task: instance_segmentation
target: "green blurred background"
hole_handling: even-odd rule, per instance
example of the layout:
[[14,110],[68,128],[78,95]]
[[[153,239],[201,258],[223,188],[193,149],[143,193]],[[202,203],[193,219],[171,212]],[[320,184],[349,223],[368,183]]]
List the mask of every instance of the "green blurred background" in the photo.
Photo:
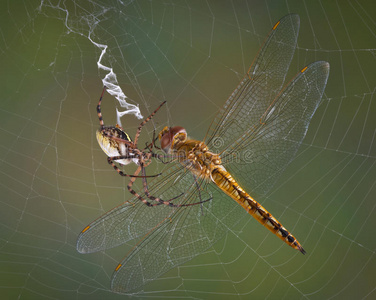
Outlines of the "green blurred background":
[[[297,157],[284,173],[276,185],[264,199],[259,199],[301,242],[309,254],[304,256],[286,246],[251,219],[243,227],[230,231],[227,237],[203,254],[145,287],[145,293],[134,298],[268,299],[346,299],[375,298],[376,277],[375,248],[376,144],[375,68],[376,34],[374,1],[149,1],[2,1],[0,9],[1,95],[0,108],[1,120],[0,283],[2,299],[107,299],[128,297],[111,293],[110,280],[113,270],[129,249],[129,244],[102,253],[83,255],[75,252],[76,239],[82,228],[106,211],[128,199],[127,182],[111,170],[95,139],[95,132],[98,127],[96,107],[106,72],[96,67],[101,51],[89,40],[109,46],[101,63],[114,69],[121,88],[146,117],[163,100],[169,101],[143,132],[143,140],[150,140],[154,131],[166,125],[182,125],[196,138],[203,138],[212,118],[244,75],[273,24],[288,13],[299,13],[301,21],[298,45],[289,73],[289,79],[304,66],[315,60],[328,60],[331,66],[330,76],[322,103],[315,115]],[[106,93],[103,111],[106,124],[116,124],[116,100]],[[132,116],[124,116],[121,122],[132,137],[140,121]]]

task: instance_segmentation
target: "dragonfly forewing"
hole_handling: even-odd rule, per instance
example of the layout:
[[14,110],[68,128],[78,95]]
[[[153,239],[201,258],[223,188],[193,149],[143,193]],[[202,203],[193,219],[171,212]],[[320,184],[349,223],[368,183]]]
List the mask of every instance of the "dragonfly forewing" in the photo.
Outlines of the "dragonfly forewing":
[[[242,136],[245,131],[254,126],[258,122],[260,117],[266,110],[278,94],[282,87],[294,53],[296,46],[300,22],[299,16],[295,14],[291,14],[284,17],[276,24],[268,35],[251,65],[250,69],[242,81],[225,103],[223,107],[218,113],[208,131],[205,141],[209,148],[217,153],[224,151],[235,140]],[[219,138],[221,142],[217,142]]]
[[329,73],[329,64],[323,61],[319,61],[309,65],[303,72],[299,72],[295,78],[282,90],[276,98],[259,118],[257,123],[246,131],[238,140],[234,142],[222,156],[223,164],[240,185],[252,191],[253,195],[261,194],[270,189],[281,173],[294,157],[308,129],[309,124],[313,115],[320,103],[325,88]]

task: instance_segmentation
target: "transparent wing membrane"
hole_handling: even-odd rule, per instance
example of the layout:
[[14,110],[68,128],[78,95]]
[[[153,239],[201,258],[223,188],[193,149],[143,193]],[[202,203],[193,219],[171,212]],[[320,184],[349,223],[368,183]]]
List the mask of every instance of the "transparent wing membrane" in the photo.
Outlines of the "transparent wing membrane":
[[270,189],[278,178],[280,174],[294,157],[307,131],[309,123],[321,100],[329,74],[329,63],[321,61],[309,65],[305,71],[300,73],[281,91],[277,97],[258,119],[256,123],[226,149],[223,155],[223,162],[228,170],[242,186],[247,187],[257,194],[263,194]]
[[[295,50],[298,35],[300,20],[298,15],[292,14],[281,19],[273,28],[267,37],[244,79],[242,81],[225,103],[223,107],[218,113],[211,126],[208,132],[206,142],[210,150],[220,153],[226,149],[231,143],[239,138],[247,131],[258,123],[260,118],[275,98],[280,91],[283,84]],[[217,138],[222,139],[223,143],[216,144]]]
[[[251,66],[246,76],[227,101],[213,122],[205,139],[210,150],[221,155],[223,165],[240,185],[251,192],[263,193],[271,187],[281,172],[293,158],[306,133],[310,121],[320,102],[329,75],[329,64],[325,62],[314,62],[304,69],[283,88],[285,77],[295,50],[299,27],[299,16],[289,15],[280,20],[272,29]],[[148,189],[150,194],[166,201],[172,200],[173,205],[158,205],[150,207],[135,197],[110,211],[93,222],[82,231],[77,242],[77,250],[82,253],[90,253],[111,248],[136,238],[140,240],[134,248],[117,267],[112,277],[112,290],[119,293],[138,293],[149,282],[175,267],[193,258],[209,248],[230,228],[250,217],[242,207],[223,193],[217,186],[207,179],[202,179],[189,170],[190,160],[182,161],[172,155],[159,177],[148,180]],[[142,198],[147,199],[145,192],[138,191]]]
[[[82,253],[88,253],[95,252],[115,247],[128,241],[139,237],[147,233],[153,228],[157,226],[160,222],[174,213],[174,208],[163,205],[152,207],[147,206],[135,196],[131,200],[124,203],[106,213],[92,223],[82,231],[78,238],[77,245],[77,250]],[[209,197],[203,191],[199,191],[194,176],[188,172],[183,172],[183,167],[176,164],[169,164],[169,166],[158,179],[151,180],[149,187],[150,194],[157,194],[163,199],[174,199],[174,204],[188,204],[189,201],[198,201],[193,195],[197,195],[198,191],[201,197]],[[140,196],[147,198],[144,192]],[[191,188],[190,194],[186,191]]]
[[89,253],[108,249],[136,238],[142,239],[134,249],[119,265],[113,275],[112,288],[115,292],[127,293],[136,292],[149,281],[153,280],[169,270],[191,259],[206,250],[225,234],[226,228],[231,227],[245,217],[240,207],[234,202],[229,199],[221,201],[221,193],[217,187],[202,180],[196,178],[182,166],[172,163],[170,167],[158,178],[150,182],[149,189],[151,193],[160,195],[161,198],[169,199],[175,197],[174,204],[187,204],[200,202],[204,203],[190,206],[171,207],[164,205],[149,207],[135,197],[131,200],[111,210],[89,225],[89,228],[81,233],[77,242],[77,250],[82,253]]
[[[223,236],[229,226],[233,227],[238,222],[240,222],[245,215],[240,206],[230,199],[222,199],[222,193],[212,184],[205,186],[205,190],[213,197],[213,201],[206,202],[202,204],[189,207],[182,207],[175,209],[173,213],[162,221],[160,225],[150,231],[128,256],[119,264],[118,269],[113,273],[112,288],[115,292],[125,293],[138,292],[146,283],[160,276],[171,269],[191,259],[205,251]],[[196,201],[197,193],[190,193],[191,201]]]

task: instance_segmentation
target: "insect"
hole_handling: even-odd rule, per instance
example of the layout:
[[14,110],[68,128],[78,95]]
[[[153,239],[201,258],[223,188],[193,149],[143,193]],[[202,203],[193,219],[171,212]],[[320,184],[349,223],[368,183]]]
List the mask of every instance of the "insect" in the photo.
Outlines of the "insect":
[[268,190],[295,155],[307,131],[309,123],[321,100],[329,74],[329,63],[322,61],[314,62],[301,70],[291,81],[284,85],[285,77],[295,51],[300,21],[298,15],[293,14],[286,16],[276,23],[264,42],[246,75],[218,113],[202,142],[189,138],[185,129],[178,126],[164,128],[159,135],[161,147],[172,159],[163,170],[161,175],[150,180],[149,192],[162,199],[171,199],[172,206],[160,205],[149,207],[135,197],[106,213],[81,232],[77,242],[77,250],[83,254],[111,248],[136,238],[140,240],[115,269],[111,284],[112,290],[119,293],[137,293],[149,282],[171,269],[191,259],[209,248],[231,228],[246,221],[250,214],[286,243],[304,254],[304,249],[294,236],[248,193],[260,195]]
[[[158,200],[157,198],[149,194],[147,187],[147,177],[156,177],[161,174],[151,175],[146,175],[145,168],[151,163],[151,159],[154,158],[162,159],[161,156],[154,153],[152,151],[154,144],[154,140],[143,149],[138,149],[138,140],[143,127],[157,112],[167,101],[162,102],[146,119],[141,122],[137,129],[134,141],[132,141],[129,135],[117,124],[114,126],[105,126],[101,110],[101,104],[106,87],[104,87],[97,106],[97,112],[100,124],[100,128],[96,133],[97,140],[102,150],[106,153],[108,162],[116,170],[119,175],[129,177],[131,178],[127,188],[132,194],[137,196],[144,203],[149,206],[158,205],[158,203],[151,204],[149,201],[142,198],[138,194],[132,187],[137,177],[138,178],[142,178],[144,187],[145,193],[149,199],[154,201]],[[137,170],[131,175],[125,173],[118,168],[115,162],[121,165],[127,165],[133,162],[138,166]],[[160,203],[166,202],[159,199]]]

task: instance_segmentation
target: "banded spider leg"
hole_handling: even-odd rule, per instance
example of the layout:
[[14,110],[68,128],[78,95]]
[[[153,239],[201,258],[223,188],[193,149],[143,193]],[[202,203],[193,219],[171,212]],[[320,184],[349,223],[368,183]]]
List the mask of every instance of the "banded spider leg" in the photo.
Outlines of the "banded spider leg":
[[[101,104],[106,87],[104,87],[97,106],[97,111],[100,127],[96,134],[99,145],[106,154],[108,156],[107,161],[115,170],[119,175],[132,178],[127,186],[128,190],[142,202],[149,206],[154,206],[162,204],[173,206],[171,201],[181,196],[180,195],[166,201],[151,195],[148,190],[147,178],[160,176],[161,173],[153,175],[146,175],[145,168],[151,163],[152,158],[156,158],[163,162],[164,155],[159,155],[153,152],[152,151],[156,139],[154,137],[152,142],[146,145],[146,147],[142,150],[138,148],[138,140],[142,129],[148,121],[150,121],[158,111],[167,101],[162,102],[146,119],[141,122],[137,129],[134,142],[130,137],[118,124],[114,126],[106,126],[105,127],[101,110]],[[151,200],[158,203],[151,203],[140,196],[132,187],[136,179],[137,178],[142,178],[144,191],[145,195]],[[132,162],[139,166],[137,169],[132,175],[124,173],[115,163],[116,162],[122,165],[127,165]]]

